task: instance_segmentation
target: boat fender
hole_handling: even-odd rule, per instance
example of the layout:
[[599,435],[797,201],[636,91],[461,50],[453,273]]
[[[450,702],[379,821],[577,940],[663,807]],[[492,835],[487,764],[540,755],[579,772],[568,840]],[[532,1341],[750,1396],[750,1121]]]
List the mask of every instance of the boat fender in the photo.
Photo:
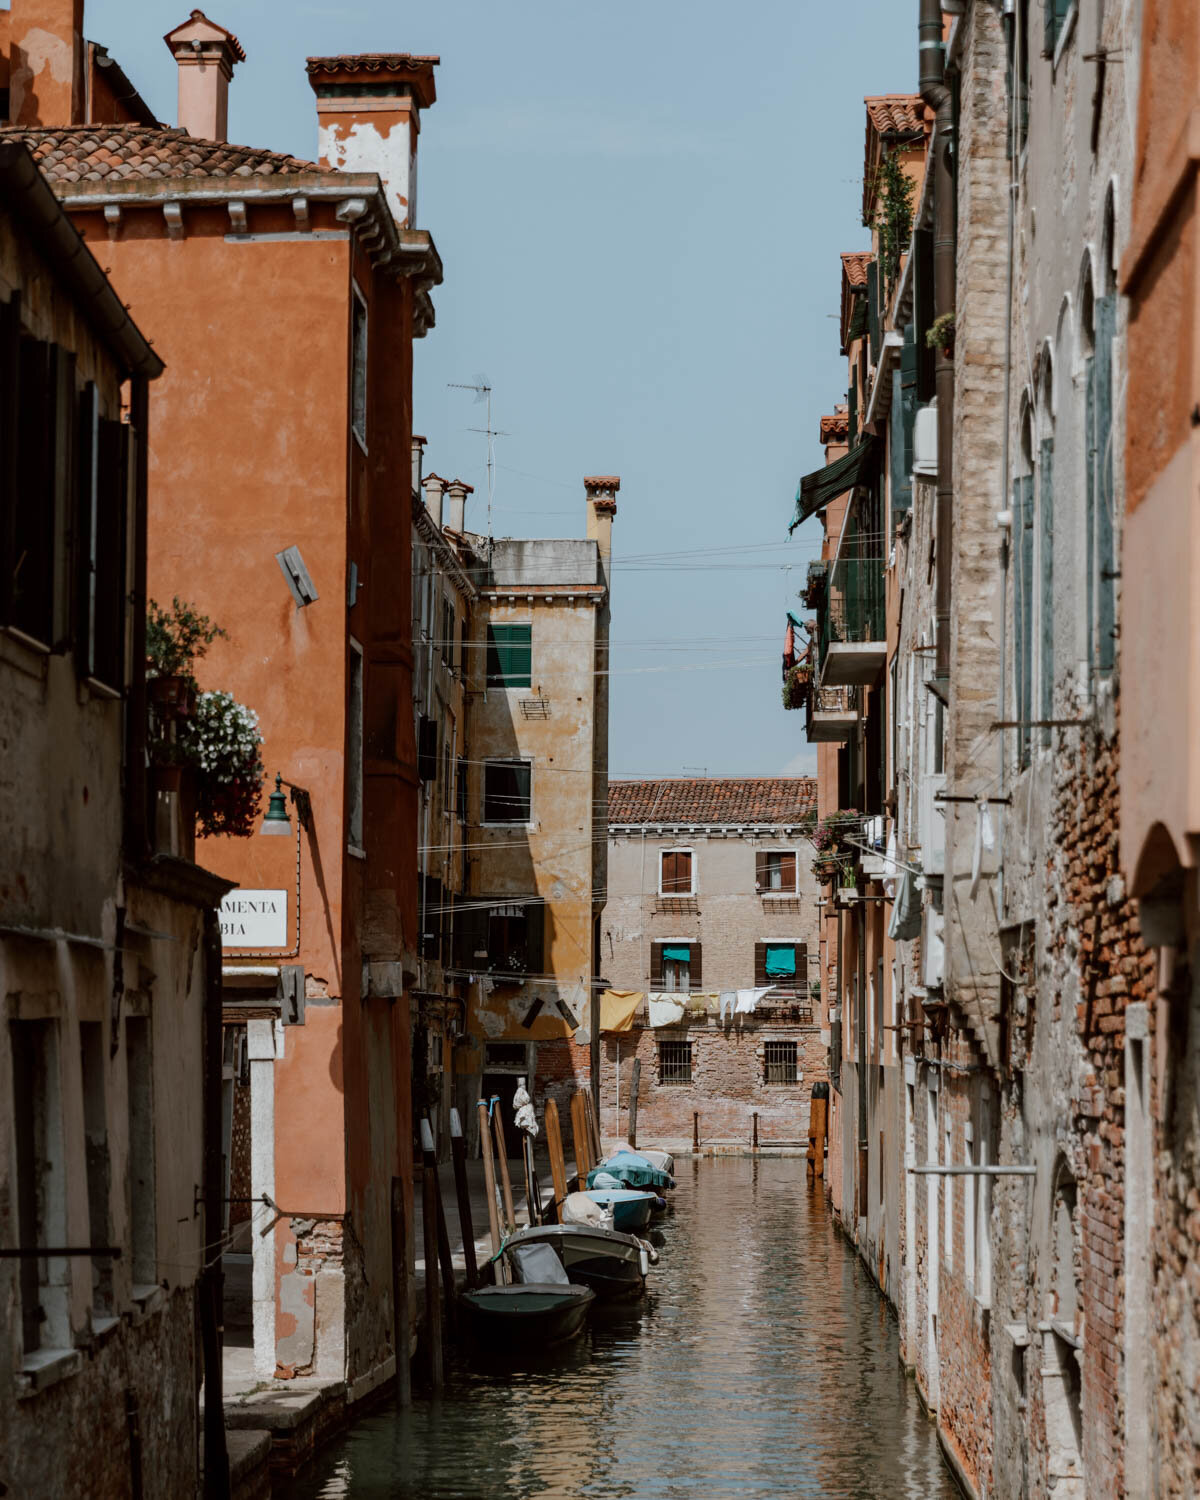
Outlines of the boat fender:
[[657,1251],[649,1242],[639,1239],[637,1240],[642,1254],[643,1264],[643,1274],[645,1274],[647,1261],[649,1265],[657,1265],[659,1258]]
[[649,1259],[645,1245],[640,1249],[640,1271],[643,1278],[647,1275],[649,1267]]

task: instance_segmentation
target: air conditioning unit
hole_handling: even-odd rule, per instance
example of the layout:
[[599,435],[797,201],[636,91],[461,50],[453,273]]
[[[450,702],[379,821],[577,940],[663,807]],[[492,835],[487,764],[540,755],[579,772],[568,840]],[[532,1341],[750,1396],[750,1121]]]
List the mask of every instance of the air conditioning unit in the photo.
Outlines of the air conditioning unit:
[[913,471],[916,476],[936,477],[938,466],[938,435],[937,404],[935,399],[928,404],[918,409],[915,414],[913,433]]

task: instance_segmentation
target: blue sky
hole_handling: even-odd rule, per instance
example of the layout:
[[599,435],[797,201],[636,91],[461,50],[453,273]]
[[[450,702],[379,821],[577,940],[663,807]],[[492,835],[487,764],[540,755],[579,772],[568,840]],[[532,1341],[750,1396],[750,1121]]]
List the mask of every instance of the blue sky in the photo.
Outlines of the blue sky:
[[[817,424],[847,383],[836,341],[840,251],[866,246],[861,211],[865,94],[912,90],[916,71],[916,0],[859,0],[851,12],[813,0],[755,0],[737,7],[708,0],[614,0],[586,6],[574,0],[447,0],[419,7],[378,0],[282,4],[277,0],[206,0],[211,18],[237,32],[248,54],[230,88],[230,139],[315,156],[316,110],[303,68],[306,54],[390,49],[441,54],[437,104],[424,116],[419,174],[419,222],[433,233],[446,269],[435,295],[437,326],[416,349],[415,412],[430,467],[476,485],[469,525],[486,526],[482,408],[447,383],[489,377],[497,426],[496,535],[582,535],[584,473],[620,473],[623,482],[614,533],[612,775],[770,775],[814,769],[800,714],[781,709],[779,663],[785,619],[816,546],[815,523],[787,539],[797,477],[821,463]],[[163,120],[176,120],[175,66],[160,37],[188,13],[185,0],[88,0],[85,32],[111,50]]]

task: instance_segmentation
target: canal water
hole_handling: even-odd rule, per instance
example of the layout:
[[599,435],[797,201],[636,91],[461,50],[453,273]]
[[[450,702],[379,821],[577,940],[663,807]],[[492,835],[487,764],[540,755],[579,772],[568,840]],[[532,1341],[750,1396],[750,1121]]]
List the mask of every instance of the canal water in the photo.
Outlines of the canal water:
[[527,1500],[684,1500],[699,1494],[741,1500],[818,1497],[950,1500],[958,1495],[912,1386],[898,1362],[897,1327],[868,1274],[833,1227],[821,1190],[808,1187],[803,1160],[719,1158],[678,1161],[674,1211],[662,1222],[662,1242],[646,1299],[630,1306],[595,1307],[587,1335],[555,1356],[482,1368],[459,1357],[451,1361],[444,1397],[434,1402],[415,1390],[412,1410],[379,1409],[348,1430],[289,1492],[290,1500]]

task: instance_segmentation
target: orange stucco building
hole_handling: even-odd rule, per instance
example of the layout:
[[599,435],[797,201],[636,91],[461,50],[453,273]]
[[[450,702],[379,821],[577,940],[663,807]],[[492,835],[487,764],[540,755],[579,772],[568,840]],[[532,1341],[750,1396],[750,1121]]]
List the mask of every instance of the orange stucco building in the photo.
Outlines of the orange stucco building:
[[225,1014],[249,1076],[250,1195],[285,1209],[266,1235],[274,1210],[254,1205],[245,1236],[250,1253],[256,1374],[310,1373],[346,1380],[353,1399],[394,1372],[390,1205],[394,1177],[411,1193],[410,994],[416,971],[416,771],[412,713],[410,514],[398,501],[410,486],[412,343],[433,322],[428,290],[441,276],[432,240],[414,224],[419,112],[434,103],[434,58],[392,54],[308,59],[319,119],[321,159],[315,163],[224,141],[227,89],[244,54],[236,37],[197,11],[165,38],[180,67],[180,127],[155,124],[136,95],[123,122],[100,87],[102,49],[83,41],[81,0],[18,0],[0,19],[0,42],[7,42],[9,116],[168,368],[153,397],[149,482],[149,596],[186,599],[228,631],[202,663],[201,686],[225,689],[259,713],[265,767],[288,785],[288,837],[207,840],[199,859],[240,886],[225,919]]

